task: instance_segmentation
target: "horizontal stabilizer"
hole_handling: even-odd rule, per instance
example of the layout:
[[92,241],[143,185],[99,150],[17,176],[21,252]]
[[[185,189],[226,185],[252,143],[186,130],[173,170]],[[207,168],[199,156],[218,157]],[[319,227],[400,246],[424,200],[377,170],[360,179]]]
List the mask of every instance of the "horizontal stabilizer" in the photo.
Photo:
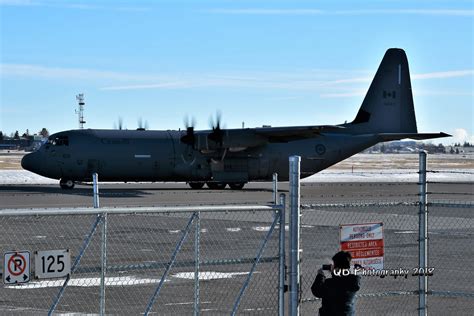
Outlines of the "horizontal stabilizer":
[[382,138],[383,141],[388,141],[404,139],[408,138],[410,139],[421,140],[437,138],[451,137],[452,135],[447,134],[442,132],[438,133],[383,133],[377,134],[378,136]]

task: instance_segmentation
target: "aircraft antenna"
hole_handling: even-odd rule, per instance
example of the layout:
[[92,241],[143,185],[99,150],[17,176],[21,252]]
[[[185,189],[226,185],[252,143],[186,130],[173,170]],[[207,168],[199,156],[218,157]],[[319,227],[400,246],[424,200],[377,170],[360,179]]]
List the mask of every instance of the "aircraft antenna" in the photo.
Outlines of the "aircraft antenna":
[[78,110],[76,110],[76,114],[78,114],[78,117],[79,129],[83,129],[84,125],[86,122],[84,119],[84,105],[85,107],[84,94],[82,93],[77,95],[76,94],[76,99],[78,102]]

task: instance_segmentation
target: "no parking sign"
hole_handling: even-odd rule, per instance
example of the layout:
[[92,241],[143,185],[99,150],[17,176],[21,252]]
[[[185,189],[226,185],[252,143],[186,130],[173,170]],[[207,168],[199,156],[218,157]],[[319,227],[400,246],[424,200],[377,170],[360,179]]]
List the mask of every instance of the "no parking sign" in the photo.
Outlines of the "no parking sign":
[[16,284],[29,282],[30,278],[30,255],[29,251],[13,251],[4,253],[3,279],[5,284]]

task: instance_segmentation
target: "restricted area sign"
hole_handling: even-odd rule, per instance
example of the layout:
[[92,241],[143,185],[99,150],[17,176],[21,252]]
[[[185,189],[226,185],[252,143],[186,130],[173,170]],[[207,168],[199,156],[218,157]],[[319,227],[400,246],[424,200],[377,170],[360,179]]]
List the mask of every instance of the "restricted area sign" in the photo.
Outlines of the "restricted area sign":
[[366,269],[374,269],[378,270],[383,269],[384,253],[383,223],[364,223],[362,224],[354,224],[340,225],[340,236],[341,250],[350,252],[352,257],[353,264],[359,264]]
[[35,275],[37,279],[46,278],[60,278],[66,276],[70,274],[71,268],[70,261],[71,263],[69,249],[64,249],[60,250],[35,251]]
[[30,255],[29,251],[10,251],[4,253],[3,278],[5,284],[14,284],[25,283],[30,281]]

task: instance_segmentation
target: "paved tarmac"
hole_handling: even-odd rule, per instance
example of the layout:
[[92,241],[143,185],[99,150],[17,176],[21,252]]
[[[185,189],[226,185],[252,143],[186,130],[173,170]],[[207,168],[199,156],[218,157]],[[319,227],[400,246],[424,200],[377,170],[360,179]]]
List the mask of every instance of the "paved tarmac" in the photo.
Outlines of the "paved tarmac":
[[[243,190],[232,190],[228,188],[224,190],[213,190],[207,189],[193,190],[183,183],[115,184],[100,183],[100,204],[105,207],[114,206],[130,207],[139,206],[188,205],[231,204],[251,204],[270,203],[272,199],[272,183],[261,182],[247,184]],[[301,203],[309,202],[324,203],[364,201],[390,201],[394,200],[417,201],[419,190],[416,183],[302,183],[301,190]],[[83,207],[92,206],[92,185],[78,185],[72,190],[61,190],[58,185],[0,185],[0,208],[10,208]],[[436,183],[428,185],[429,198],[439,200],[451,200],[472,201],[474,194],[474,182],[468,183]],[[279,183],[279,192],[288,194],[288,182]]]

